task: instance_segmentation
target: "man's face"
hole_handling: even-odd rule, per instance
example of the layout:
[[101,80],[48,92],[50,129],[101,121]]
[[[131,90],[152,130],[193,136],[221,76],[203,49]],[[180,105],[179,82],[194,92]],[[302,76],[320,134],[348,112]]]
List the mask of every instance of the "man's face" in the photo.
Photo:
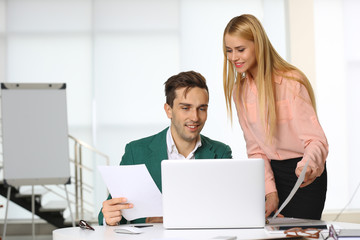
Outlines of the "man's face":
[[176,144],[186,141],[186,142],[195,144],[199,137],[199,135],[206,121],[207,117],[207,111],[209,98],[207,90],[200,88],[196,87],[191,89],[187,92],[186,99],[184,95],[185,88],[180,88],[175,91],[176,97],[173,102],[173,106],[172,108],[166,103],[164,107],[168,117],[171,121],[171,132],[174,140]]

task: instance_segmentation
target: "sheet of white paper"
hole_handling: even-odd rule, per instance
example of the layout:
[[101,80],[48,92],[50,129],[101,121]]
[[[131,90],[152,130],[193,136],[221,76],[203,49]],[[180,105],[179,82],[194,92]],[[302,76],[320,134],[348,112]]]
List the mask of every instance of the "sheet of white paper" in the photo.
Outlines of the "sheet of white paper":
[[97,166],[109,191],[113,198],[122,197],[126,197],[129,203],[133,203],[134,207],[130,209],[126,209],[122,210],[122,213],[125,218],[130,221],[136,219],[146,217],[150,217],[163,216],[162,211],[162,195],[152,178],[144,164],[139,165],[117,166]]
[[288,203],[292,198],[298,189],[299,187],[302,183],[305,177],[305,175],[308,164],[309,161],[307,161],[301,173],[298,178],[298,179],[295,184],[292,190],[286,199],[278,210],[272,218],[276,218],[277,216]]

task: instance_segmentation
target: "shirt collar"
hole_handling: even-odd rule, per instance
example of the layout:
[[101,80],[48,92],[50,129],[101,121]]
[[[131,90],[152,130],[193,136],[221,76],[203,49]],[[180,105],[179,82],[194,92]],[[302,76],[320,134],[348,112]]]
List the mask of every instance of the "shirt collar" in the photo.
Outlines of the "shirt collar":
[[[169,126],[167,133],[166,141],[167,143],[167,147],[168,153],[173,154],[181,155],[178,151],[177,147],[176,146],[172,136],[170,127]],[[202,146],[201,139],[200,135],[199,138],[192,152],[187,156],[186,157],[184,156],[186,159],[194,158],[194,154],[197,149]]]

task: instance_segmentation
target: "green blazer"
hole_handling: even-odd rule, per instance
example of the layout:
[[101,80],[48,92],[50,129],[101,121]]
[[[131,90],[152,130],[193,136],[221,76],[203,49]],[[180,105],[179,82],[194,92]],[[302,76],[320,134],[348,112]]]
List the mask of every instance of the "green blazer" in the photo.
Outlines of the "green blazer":
[[[149,172],[160,191],[162,191],[161,174],[161,161],[168,158],[166,137],[168,128],[167,128],[157,134],[128,143],[125,148],[125,152],[122,158],[120,165],[126,165],[145,164]],[[211,139],[200,134],[202,146],[195,151],[195,159],[211,159],[232,158],[232,153],[231,148],[227,145],[218,141],[211,140]],[[103,215],[101,209],[98,217],[99,225],[103,225]],[[146,220],[144,218],[131,221],[134,223],[142,223]],[[122,218],[121,223],[126,223],[126,219]],[[110,194],[108,198],[109,199],[111,198]]]

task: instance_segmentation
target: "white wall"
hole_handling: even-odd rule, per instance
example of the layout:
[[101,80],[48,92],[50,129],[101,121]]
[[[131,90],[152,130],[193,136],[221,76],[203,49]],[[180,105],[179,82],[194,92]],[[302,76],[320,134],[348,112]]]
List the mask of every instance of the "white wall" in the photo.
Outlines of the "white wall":
[[[360,168],[359,156],[357,151],[360,145],[359,135],[360,137],[360,128],[359,124],[360,120],[360,109],[359,105],[360,101],[360,96],[358,92],[360,88],[360,32],[354,27],[360,24],[360,17],[359,12],[360,6],[360,2],[355,0],[345,0],[343,3],[344,25],[344,32],[345,72],[344,77],[346,81],[346,106],[347,116],[346,120],[347,132],[347,141],[348,161],[349,171],[346,179],[348,191],[346,195],[349,200],[352,197],[355,191],[356,187],[359,187],[360,181],[360,175],[358,171]],[[349,208],[360,208],[360,190],[358,190]]]
[[360,50],[359,46],[360,36],[360,32],[354,27],[360,24],[360,17],[358,13],[360,8],[360,2],[352,0],[332,0],[328,1],[322,0],[314,0],[315,11],[316,63],[317,86],[316,91],[319,109],[319,116],[322,120],[322,125],[327,135],[330,146],[330,153],[327,161],[328,173],[328,192],[326,204],[326,209],[340,209],[347,205],[352,196],[355,196],[348,208],[349,209],[360,209],[360,191],[354,192],[360,183],[360,176],[358,172],[360,165],[357,152],[360,142],[359,138],[360,130],[358,123],[360,119],[360,110],[358,106],[360,99],[357,89],[360,87],[359,78],[360,70]]

